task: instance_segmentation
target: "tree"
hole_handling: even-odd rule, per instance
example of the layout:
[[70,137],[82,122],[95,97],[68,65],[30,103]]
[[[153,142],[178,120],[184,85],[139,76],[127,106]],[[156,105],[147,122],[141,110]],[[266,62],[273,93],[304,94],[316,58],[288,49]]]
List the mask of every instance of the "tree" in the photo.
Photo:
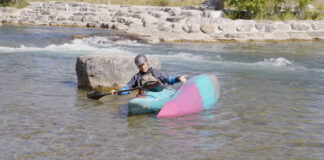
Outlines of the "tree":
[[227,5],[234,7],[239,11],[244,11],[242,12],[246,14],[242,17],[249,18],[254,18],[257,16],[262,15],[266,13],[266,7],[270,2],[272,0],[223,0],[229,4]]
[[1,0],[0,2],[0,6],[9,6],[9,5],[11,2],[11,0]]

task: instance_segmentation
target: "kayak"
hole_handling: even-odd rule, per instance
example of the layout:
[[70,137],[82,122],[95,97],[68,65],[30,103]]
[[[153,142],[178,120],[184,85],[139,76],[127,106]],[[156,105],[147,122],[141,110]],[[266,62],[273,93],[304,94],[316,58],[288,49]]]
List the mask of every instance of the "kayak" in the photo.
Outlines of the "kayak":
[[173,88],[169,87],[161,89],[153,89],[149,90],[142,94],[137,96],[137,97],[130,100],[128,104],[128,113],[131,115],[141,114],[150,113],[155,113],[159,112],[164,105],[168,102],[175,93],[175,91]]
[[216,76],[211,74],[202,74],[204,75],[199,75],[192,78],[183,84],[176,92],[172,97],[163,107],[160,111],[157,116],[159,118],[168,118],[182,116],[195,113],[204,110],[212,108],[217,102],[219,98],[220,94],[219,84]]

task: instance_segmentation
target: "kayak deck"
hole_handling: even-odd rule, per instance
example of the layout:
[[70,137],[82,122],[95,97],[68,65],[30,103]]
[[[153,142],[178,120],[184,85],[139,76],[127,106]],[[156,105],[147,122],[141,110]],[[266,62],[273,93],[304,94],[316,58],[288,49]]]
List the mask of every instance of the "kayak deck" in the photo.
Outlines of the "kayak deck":
[[175,91],[173,88],[169,87],[168,87],[166,88],[165,88],[161,91],[158,92],[148,91],[143,94],[139,95],[135,98],[131,99],[128,104],[128,113],[131,115],[141,114],[150,113],[155,113],[161,110],[161,109],[171,98]]

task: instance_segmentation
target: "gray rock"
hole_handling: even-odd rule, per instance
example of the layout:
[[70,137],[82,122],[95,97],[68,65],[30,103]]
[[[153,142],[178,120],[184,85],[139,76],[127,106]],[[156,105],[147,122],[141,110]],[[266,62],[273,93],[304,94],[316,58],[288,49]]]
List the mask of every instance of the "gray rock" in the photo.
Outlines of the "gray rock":
[[212,19],[219,19],[224,17],[224,15],[223,11],[204,11],[203,14],[205,17]]
[[201,27],[200,24],[191,24],[189,27],[189,33],[197,33],[201,31]]
[[220,31],[227,32],[227,33],[230,32],[236,32],[236,28],[235,23],[227,22],[223,22],[218,24],[218,28]]
[[83,22],[94,22],[95,20],[96,19],[92,16],[83,16],[81,20]]
[[312,24],[313,31],[314,30],[324,30],[324,23],[316,23]]
[[67,8],[65,7],[56,7],[57,11],[67,11]]
[[288,32],[289,38],[292,39],[311,39],[311,38],[307,33],[303,32]]
[[[96,27],[96,23],[92,22],[90,22],[86,24],[86,27],[95,28]],[[100,24],[100,26],[101,26],[101,25]]]
[[[126,85],[128,81],[132,78],[132,76],[138,72],[138,70],[134,63],[135,56],[130,56],[111,54],[113,55],[107,54],[98,54],[92,55],[81,56],[77,58],[76,66],[76,70],[78,82],[78,87],[85,89],[96,89],[100,88],[103,89],[116,88],[120,88]],[[149,61],[149,65],[157,69],[161,69],[161,64],[160,60],[156,57],[148,56]]]
[[172,28],[170,28],[170,23],[166,22],[162,22],[158,25],[158,29],[161,31],[168,31]]
[[212,24],[204,24],[201,26],[201,30],[203,33],[210,34],[214,33],[215,29],[215,26]]
[[290,38],[288,34],[289,33],[284,32],[281,32],[277,33],[273,33],[272,35],[274,40],[275,39],[281,39],[279,40],[289,39]]
[[313,38],[318,38],[323,40],[324,38],[324,31],[319,31],[321,32],[315,31],[317,32],[308,32],[308,36],[309,35]]
[[157,24],[158,20],[159,19],[157,19],[153,16],[148,14],[145,16],[143,16],[142,21],[144,27],[148,27],[148,26],[153,24]]
[[109,24],[105,23],[102,23],[100,27],[101,28],[105,28],[109,29]]
[[229,34],[224,34],[224,38],[225,37],[229,39],[247,39],[247,37],[248,37],[246,33],[227,33]]
[[253,29],[254,25],[253,23],[248,22],[244,22],[240,24],[236,27],[236,30],[239,32],[249,32]]
[[190,17],[186,19],[185,24],[192,25],[190,24],[199,23],[200,25],[201,21],[201,18],[195,17]]
[[181,9],[179,8],[173,8],[169,10],[168,13],[170,16],[179,16],[181,12]]
[[123,24],[120,24],[116,23],[118,24],[113,24],[112,27],[112,29],[123,30],[127,30],[129,27]]
[[82,19],[82,16],[70,16],[68,19],[68,20],[73,21],[82,21],[83,17]]
[[166,18],[166,21],[173,22],[177,22],[178,23],[185,19],[187,17],[183,16],[173,16],[175,17],[170,17]]
[[142,17],[138,14],[133,14],[132,17],[133,18],[141,19]]
[[182,28],[182,30],[188,33],[190,33],[190,29],[188,25],[183,25]]
[[116,11],[115,16],[123,17],[126,16],[126,12],[125,12],[121,10],[117,12]]
[[58,26],[61,25],[57,22],[53,22],[53,21],[48,24],[51,26]]
[[75,22],[71,25],[74,27],[86,27],[87,25],[87,23],[85,22]]
[[312,28],[308,25],[310,24],[302,23],[295,22],[291,24],[291,28],[294,30],[301,31],[310,31],[311,29]]
[[180,23],[173,23],[169,26],[172,28],[171,32],[175,32],[178,33],[183,31],[182,28],[183,25]]
[[128,26],[129,26],[134,23],[139,24],[141,24],[141,21],[139,19],[131,18],[127,18],[126,17],[125,22],[124,24]]
[[87,12],[82,15],[89,16],[97,16],[97,14],[92,12]]
[[290,25],[289,24],[280,22],[280,23],[277,24],[276,27],[278,31],[283,32],[290,31],[291,29]]
[[277,29],[275,28],[274,24],[270,21],[260,21],[256,23],[255,26],[256,29],[262,32],[272,32]]
[[42,14],[40,15],[50,15],[50,12],[48,11],[43,10],[39,12]]
[[155,17],[156,18],[161,18],[162,17],[162,13],[155,11],[150,11],[147,13]]
[[190,17],[195,15],[190,11],[183,11],[180,13],[180,16]]
[[57,16],[57,21],[66,21],[67,19],[67,18],[63,16],[59,16],[58,18]]

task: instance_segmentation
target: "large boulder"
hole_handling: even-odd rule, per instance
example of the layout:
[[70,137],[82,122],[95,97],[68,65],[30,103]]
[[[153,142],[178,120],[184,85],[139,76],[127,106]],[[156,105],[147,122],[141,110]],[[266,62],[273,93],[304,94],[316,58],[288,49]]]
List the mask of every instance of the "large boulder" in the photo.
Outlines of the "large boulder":
[[[100,54],[93,54],[89,55],[81,56],[77,57],[76,68],[77,77],[78,81],[78,87],[84,89],[97,89],[102,90],[119,89],[125,86],[132,76],[138,72],[138,69],[135,64],[134,61],[135,56],[120,55]],[[156,57],[152,56],[148,56],[149,65],[157,69],[161,69],[161,61]]]

